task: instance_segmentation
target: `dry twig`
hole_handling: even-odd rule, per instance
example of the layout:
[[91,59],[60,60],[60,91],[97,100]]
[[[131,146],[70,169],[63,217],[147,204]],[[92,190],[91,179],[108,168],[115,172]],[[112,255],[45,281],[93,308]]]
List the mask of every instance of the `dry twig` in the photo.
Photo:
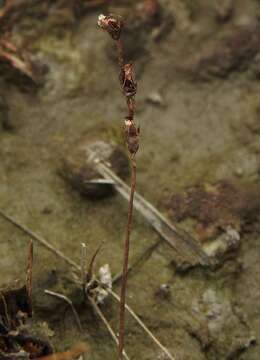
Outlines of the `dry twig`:
[[103,241],[98,247],[93,255],[91,259],[87,270],[86,279],[87,283],[91,281],[93,277],[93,268],[96,257],[100,251],[103,245]]
[[5,314],[5,318],[7,323],[8,328],[11,328],[11,320],[9,316],[8,309],[8,308],[4,294],[3,295],[2,291],[0,291],[0,296],[2,300]]
[[49,290],[45,290],[45,292],[46,294],[60,299],[64,301],[70,306],[76,321],[79,331],[82,332],[82,327],[80,319],[78,314],[74,306],[72,301],[66,296],[62,294],[54,292]]
[[[210,266],[211,262],[210,259],[205,252],[202,246],[186,231],[177,227],[149,202],[137,192],[135,192],[134,207],[146,220],[154,229],[184,260],[192,265],[193,264],[199,263],[204,266]],[[101,176],[108,180],[113,181],[115,187],[118,192],[124,199],[128,200],[131,189],[125,182],[116,175],[91,147],[87,149],[87,158],[94,163],[95,168]]]
[[18,228],[24,233],[34,240],[57,256],[59,257],[69,265],[73,267],[79,271],[81,270],[79,266],[72,260],[65,255],[59,250],[52,246],[47,240],[33,232],[33,231],[29,229],[24,225],[19,222],[9,215],[2,210],[0,208],[0,216],[1,216],[6,220],[11,223]]
[[82,286],[84,297],[85,295],[85,291],[87,282],[86,273],[86,256],[87,254],[86,249],[86,245],[87,244],[83,243],[81,245],[81,272]]
[[[100,318],[106,327],[111,336],[117,345],[118,347],[118,339],[115,333],[110,325],[108,321],[101,310],[100,309],[95,301],[89,296],[88,295],[88,300],[92,306],[94,310]],[[123,355],[126,360],[129,360],[129,358],[125,351],[123,351]]]
[[[75,268],[79,272],[81,271],[81,267],[79,266],[72,260],[66,256],[58,250],[56,250],[53,246],[49,244],[47,240],[34,234],[34,233],[23,225],[19,223],[11,217],[1,210],[0,211],[0,215],[6,220],[11,223],[22,231],[29,236],[34,240],[37,241],[47,249],[53,253],[64,261],[69,265]],[[143,329],[151,339],[158,346],[163,350],[165,349],[164,353],[165,353],[170,360],[176,360],[169,352],[152,333],[134,311],[126,303],[125,307],[130,314],[138,323]],[[114,299],[120,303],[120,298],[114,291],[110,289],[106,289]]]

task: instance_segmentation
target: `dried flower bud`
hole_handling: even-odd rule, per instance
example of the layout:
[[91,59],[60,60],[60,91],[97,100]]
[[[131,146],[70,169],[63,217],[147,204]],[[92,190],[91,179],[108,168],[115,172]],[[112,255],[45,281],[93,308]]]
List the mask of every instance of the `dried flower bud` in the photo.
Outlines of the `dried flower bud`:
[[117,16],[112,15],[108,15],[106,16],[101,14],[98,19],[98,26],[107,31],[111,36],[114,40],[119,40],[123,26],[124,26],[124,24],[121,18]]
[[137,84],[135,80],[135,75],[134,68],[133,64],[129,63],[130,64],[125,64],[122,69],[120,75],[120,80],[124,94],[127,97],[132,97],[136,94],[137,90]]
[[135,155],[137,152],[139,148],[139,128],[136,128],[134,122],[126,118],[125,123],[125,135],[126,141],[128,148],[129,152],[133,155]]

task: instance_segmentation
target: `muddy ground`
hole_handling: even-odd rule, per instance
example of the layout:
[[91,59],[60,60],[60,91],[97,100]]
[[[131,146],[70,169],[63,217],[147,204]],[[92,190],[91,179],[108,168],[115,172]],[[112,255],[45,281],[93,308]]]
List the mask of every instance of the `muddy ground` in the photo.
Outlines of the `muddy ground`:
[[[86,241],[89,256],[104,239],[105,244],[97,259],[96,269],[108,262],[114,275],[120,271],[122,263],[122,246],[127,213],[126,203],[117,195],[96,201],[81,196],[60,174],[64,157],[73,152],[82,139],[106,139],[122,145],[121,130],[125,107],[119,87],[112,40],[96,26],[99,12],[120,12],[129,19],[126,41],[128,48],[127,56],[135,61],[138,81],[137,120],[141,127],[141,143],[138,155],[138,192],[175,222],[171,201],[173,195],[184,193],[190,187],[203,186],[225,180],[239,184],[235,195],[246,209],[250,200],[256,204],[245,214],[242,210],[221,217],[220,212],[211,219],[210,229],[222,229],[232,224],[241,237],[240,246],[215,270],[197,267],[181,273],[176,267],[172,250],[148,225],[140,215],[135,214],[130,261],[136,259],[154,244],[159,244],[134,270],[129,279],[128,302],[147,325],[177,359],[233,359],[258,360],[260,352],[258,340],[260,333],[260,247],[259,211],[260,143],[260,58],[260,2],[255,0],[242,1],[162,0],[156,14],[136,10],[136,2],[115,1],[107,7],[85,12],[81,17],[66,2],[51,6],[45,15],[35,16],[41,10],[36,6],[19,18],[13,28],[12,41],[26,48],[36,62],[44,68],[41,82],[36,87],[16,73],[6,77],[6,71],[1,76],[1,115],[2,127],[0,131],[0,205],[2,209],[43,237],[78,263],[80,262],[80,244]],[[90,307],[82,307],[82,299],[71,280],[71,269],[58,258],[35,243],[34,280],[34,318],[39,327],[48,322],[50,339],[57,350],[67,349],[81,338],[91,346],[86,359],[115,359],[117,349],[103,325],[95,316]],[[0,251],[1,285],[22,277],[25,267],[28,238],[12,225],[0,218]],[[128,318],[126,348],[131,359],[164,359],[163,354],[132,319]],[[46,288],[69,294],[77,306],[85,331],[79,336],[73,317],[62,303],[43,294]],[[191,231],[197,238],[210,227],[199,217],[195,220],[203,223],[194,225],[194,219],[187,210],[185,216],[193,219],[180,219],[180,225]],[[116,330],[118,304],[108,298],[102,308]],[[167,283],[170,289],[167,293],[160,287]],[[119,286],[115,284],[114,291],[119,292]],[[217,236],[214,230],[209,237]]]

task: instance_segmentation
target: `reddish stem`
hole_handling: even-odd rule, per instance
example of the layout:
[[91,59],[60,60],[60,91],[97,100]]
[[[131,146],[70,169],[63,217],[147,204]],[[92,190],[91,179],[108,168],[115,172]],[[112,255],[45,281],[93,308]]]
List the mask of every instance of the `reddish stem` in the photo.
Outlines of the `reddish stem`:
[[118,350],[119,360],[123,359],[124,342],[125,334],[125,313],[126,293],[127,287],[128,267],[130,240],[131,231],[132,227],[133,209],[134,196],[136,184],[136,164],[134,156],[131,156],[130,161],[131,159],[131,189],[129,203],[127,224],[126,227],[126,231],[124,247],[124,258],[123,265],[122,280],[120,301],[120,305],[119,328],[119,341]]
[[134,121],[135,105],[135,97],[137,85],[135,81],[135,76],[132,64],[125,64],[124,55],[123,43],[120,37],[121,31],[124,23],[117,17],[111,15],[105,16],[100,14],[98,24],[102,29],[106,30],[115,41],[117,49],[118,61],[120,72],[119,77],[122,90],[125,97],[128,110],[128,114],[125,120],[125,137],[130,157],[131,167],[131,189],[129,202],[128,215],[125,238],[122,279],[120,302],[119,323],[118,355],[119,360],[123,359],[125,333],[125,308],[127,284],[128,266],[129,258],[130,238],[132,226],[133,210],[134,196],[136,184],[136,168],[135,155],[139,147],[139,130],[135,125]]
[[121,39],[120,39],[116,41],[116,44],[118,56],[118,62],[120,70],[122,70],[124,66],[124,57],[123,44]]

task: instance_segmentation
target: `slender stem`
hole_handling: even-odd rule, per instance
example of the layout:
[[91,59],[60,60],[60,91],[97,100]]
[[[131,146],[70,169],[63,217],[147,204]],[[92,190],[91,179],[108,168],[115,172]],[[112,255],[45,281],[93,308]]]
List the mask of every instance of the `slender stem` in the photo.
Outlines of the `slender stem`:
[[98,247],[91,259],[87,270],[87,275],[86,277],[87,283],[91,281],[93,277],[93,269],[96,257],[101,249],[103,245],[104,242],[102,240],[102,242]]
[[4,294],[0,291],[0,296],[3,303],[3,306],[5,314],[3,315],[5,315],[6,325],[9,327],[7,328],[11,328],[11,321],[9,316],[8,309],[6,301]]
[[126,294],[128,271],[129,252],[130,244],[130,239],[132,224],[133,212],[133,208],[134,196],[136,184],[136,164],[134,156],[131,156],[131,189],[129,202],[128,217],[126,229],[126,233],[124,247],[124,256],[123,267],[122,280],[120,302],[119,328],[119,342],[118,351],[119,359],[122,360],[123,358],[124,343],[125,333],[125,312]]
[[[168,359],[172,360],[176,360],[175,356],[171,355],[171,354],[166,347],[162,345],[162,344],[156,337],[149,329],[134,311],[126,304],[125,306],[129,313],[136,321],[140,326],[148,335],[152,340],[164,353],[167,357]],[[108,290],[108,291],[112,296],[114,298],[118,301],[120,301],[119,297],[116,293],[109,289]]]
[[80,319],[78,314],[74,306],[72,301],[66,296],[62,294],[48,290],[44,290],[45,294],[58,298],[66,302],[71,308],[73,314],[75,318],[79,330],[82,334],[82,327]]
[[[103,322],[110,334],[113,339],[117,345],[118,347],[118,339],[116,335],[108,321],[101,310],[100,309],[97,304],[94,300],[94,299],[89,296],[88,295],[88,299],[90,303],[93,307],[93,308]],[[125,360],[129,360],[129,358],[125,351],[123,351],[123,355],[125,359]]]
[[133,209],[134,196],[136,184],[136,171],[135,154],[137,153],[139,146],[139,128],[137,128],[134,121],[135,105],[135,97],[137,89],[137,84],[135,80],[135,75],[134,68],[132,63],[126,63],[124,56],[124,51],[123,42],[121,36],[121,32],[124,26],[124,22],[119,17],[111,15],[105,16],[101,14],[98,19],[98,25],[108,33],[116,43],[119,71],[119,79],[123,95],[125,96],[128,111],[128,115],[124,120],[124,132],[126,144],[129,152],[131,165],[131,187],[128,212],[128,217],[126,227],[126,231],[124,247],[124,254],[122,278],[119,317],[119,342],[118,350],[119,360],[123,359],[124,342],[125,334],[125,308],[127,283],[128,265],[129,256],[130,238],[132,225]]
[[82,288],[84,299],[86,296],[86,292],[85,294],[86,288],[86,284],[87,280],[86,273],[86,258],[87,254],[86,245],[87,244],[83,243],[81,245],[81,272]]
[[117,51],[118,63],[120,70],[122,70],[124,66],[124,57],[123,44],[121,39],[117,40],[116,43]]

